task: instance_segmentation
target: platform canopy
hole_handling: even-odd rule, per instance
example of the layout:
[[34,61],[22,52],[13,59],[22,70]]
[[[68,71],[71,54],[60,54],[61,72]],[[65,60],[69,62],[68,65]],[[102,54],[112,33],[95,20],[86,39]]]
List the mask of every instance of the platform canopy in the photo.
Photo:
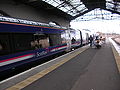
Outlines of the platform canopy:
[[53,13],[59,15],[68,19],[68,20],[72,20],[76,18],[85,14],[86,13],[90,12],[90,11],[95,9],[98,8],[99,8],[110,11],[110,12],[120,14],[120,0],[15,0],[13,1],[20,2],[21,2],[32,6],[38,9],[42,9],[41,8],[51,13]]

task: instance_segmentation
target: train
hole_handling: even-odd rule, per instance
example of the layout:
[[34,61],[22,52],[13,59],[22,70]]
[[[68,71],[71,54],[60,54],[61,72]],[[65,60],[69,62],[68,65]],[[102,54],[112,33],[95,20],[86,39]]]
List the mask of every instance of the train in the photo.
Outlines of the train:
[[43,23],[32,21],[14,18],[8,17],[0,16],[0,72],[3,72],[9,70],[13,68],[19,67],[22,65],[26,65],[32,62],[34,62],[38,60],[44,60],[44,58],[61,52],[68,52],[84,45],[88,44],[89,42],[88,37],[89,39],[90,31],[85,30],[81,31],[82,30],[77,30],[70,28],[56,25]]

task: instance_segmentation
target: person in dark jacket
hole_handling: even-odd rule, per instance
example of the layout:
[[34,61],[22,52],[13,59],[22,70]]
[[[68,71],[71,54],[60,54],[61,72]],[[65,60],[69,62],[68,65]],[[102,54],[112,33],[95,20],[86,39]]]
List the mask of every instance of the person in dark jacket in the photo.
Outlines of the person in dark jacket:
[[71,41],[73,45],[76,41],[74,37],[73,37]]
[[90,45],[91,48],[92,46],[93,42],[93,38],[92,35],[90,35],[89,39]]

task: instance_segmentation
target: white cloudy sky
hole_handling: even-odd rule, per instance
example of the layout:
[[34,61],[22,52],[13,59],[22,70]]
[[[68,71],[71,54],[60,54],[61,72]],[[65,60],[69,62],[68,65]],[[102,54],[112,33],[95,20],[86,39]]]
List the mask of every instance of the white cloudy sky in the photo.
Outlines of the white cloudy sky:
[[71,27],[77,29],[88,29],[95,32],[100,31],[101,32],[108,33],[106,32],[115,33],[119,33],[120,35],[120,20],[101,20],[97,21],[85,21],[75,22],[71,22]]

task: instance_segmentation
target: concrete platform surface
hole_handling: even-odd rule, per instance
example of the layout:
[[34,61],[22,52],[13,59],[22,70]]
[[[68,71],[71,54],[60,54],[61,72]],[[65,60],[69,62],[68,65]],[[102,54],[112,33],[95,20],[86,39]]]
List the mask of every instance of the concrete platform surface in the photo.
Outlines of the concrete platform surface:
[[111,46],[110,44],[106,44],[100,49],[96,49],[90,48],[82,53],[73,58],[69,61],[53,71],[43,77],[39,79],[33,83],[22,89],[23,90],[120,90],[120,78],[117,66],[115,60],[112,50]]

